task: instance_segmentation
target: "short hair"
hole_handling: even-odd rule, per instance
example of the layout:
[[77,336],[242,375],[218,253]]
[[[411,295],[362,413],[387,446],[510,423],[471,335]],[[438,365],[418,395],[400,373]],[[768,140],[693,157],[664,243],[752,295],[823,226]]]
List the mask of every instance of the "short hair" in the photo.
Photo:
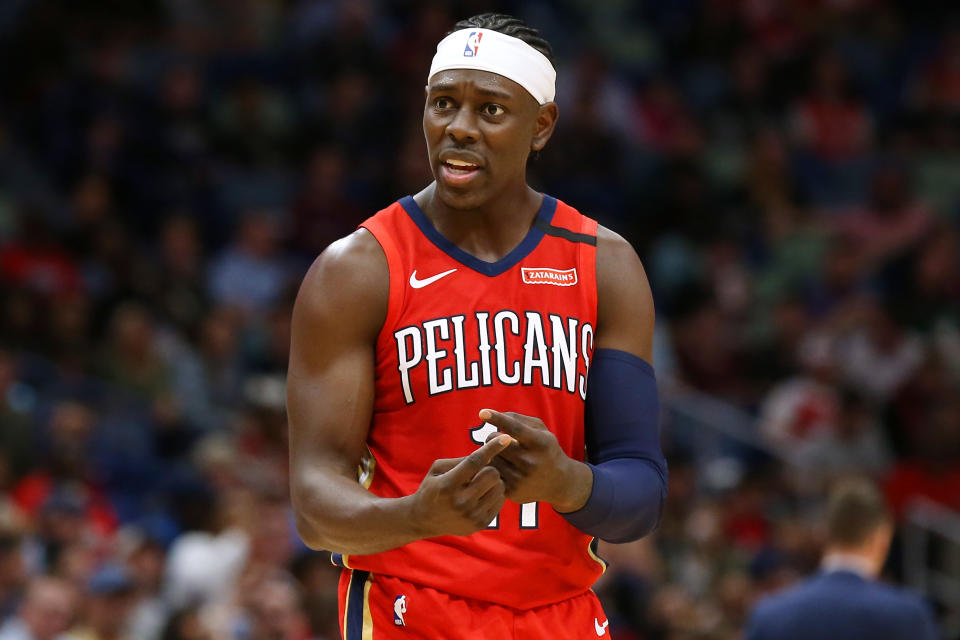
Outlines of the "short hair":
[[550,62],[552,66],[556,67],[552,48],[549,42],[543,38],[538,30],[528,25],[521,19],[507,14],[487,12],[458,21],[454,26],[454,31],[463,29],[478,28],[487,29],[520,39],[543,54]]
[[831,491],[827,507],[827,535],[828,543],[843,547],[855,547],[863,544],[883,525],[891,521],[890,513],[882,496],[873,482],[862,478],[853,478],[838,482]]

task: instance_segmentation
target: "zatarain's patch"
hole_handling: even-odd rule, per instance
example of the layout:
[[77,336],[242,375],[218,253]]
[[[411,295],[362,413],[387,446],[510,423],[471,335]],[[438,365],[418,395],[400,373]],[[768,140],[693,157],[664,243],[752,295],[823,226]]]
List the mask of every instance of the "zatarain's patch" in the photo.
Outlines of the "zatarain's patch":
[[576,269],[561,270],[549,268],[522,268],[522,278],[524,283],[529,284],[548,284],[558,286],[571,286],[577,284],[578,281]]

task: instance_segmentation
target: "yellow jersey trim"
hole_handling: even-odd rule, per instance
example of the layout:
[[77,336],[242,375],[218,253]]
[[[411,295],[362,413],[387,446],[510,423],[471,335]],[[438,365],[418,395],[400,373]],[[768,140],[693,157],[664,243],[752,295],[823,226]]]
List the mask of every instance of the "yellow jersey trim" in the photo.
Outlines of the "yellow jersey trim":
[[592,538],[588,544],[587,549],[588,553],[593,560],[600,564],[602,568],[602,572],[605,573],[608,567],[608,563],[593,551],[593,545],[597,538]]
[[373,640],[373,628],[372,615],[370,610],[369,595],[374,575],[370,573],[364,585],[363,606],[363,620],[361,640]]

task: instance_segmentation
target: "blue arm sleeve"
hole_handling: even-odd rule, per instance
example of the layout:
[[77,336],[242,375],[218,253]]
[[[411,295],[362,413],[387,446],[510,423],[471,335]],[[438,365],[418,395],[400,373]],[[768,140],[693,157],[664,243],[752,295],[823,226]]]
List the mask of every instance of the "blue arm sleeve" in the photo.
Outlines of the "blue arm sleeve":
[[588,464],[593,472],[593,488],[587,503],[578,511],[562,514],[571,524],[586,533],[610,542],[628,542],[647,535],[658,526],[667,491],[668,475],[666,461],[661,451],[659,433],[659,405],[654,371],[650,364],[636,356],[619,350],[597,349],[590,369],[585,411],[585,430]]

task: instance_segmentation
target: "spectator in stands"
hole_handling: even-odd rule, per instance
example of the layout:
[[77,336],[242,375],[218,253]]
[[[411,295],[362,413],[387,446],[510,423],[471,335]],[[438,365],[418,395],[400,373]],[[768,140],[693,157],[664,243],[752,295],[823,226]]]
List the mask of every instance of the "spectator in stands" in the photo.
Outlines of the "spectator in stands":
[[235,309],[220,307],[209,312],[200,323],[197,349],[178,353],[170,361],[177,397],[191,426],[198,431],[212,431],[224,429],[242,395],[242,381],[245,373],[242,363],[239,335],[242,321]]
[[170,370],[159,354],[156,341],[157,336],[154,318],[147,309],[136,303],[128,302],[117,307],[111,318],[109,335],[100,362],[102,374],[119,387],[148,399],[157,399],[169,394],[171,387],[171,377]]
[[804,302],[813,319],[828,325],[835,330],[839,330],[862,321],[862,316],[869,302],[869,297],[872,291],[868,278],[871,272],[864,269],[865,262],[862,258],[863,247],[844,235],[834,235],[829,238],[824,252],[819,258],[815,273],[811,275],[804,284]]
[[948,30],[934,56],[925,64],[912,97],[917,107],[931,114],[938,115],[956,115],[960,110],[960,26],[954,24]]
[[17,615],[8,619],[0,628],[0,640],[68,640],[64,634],[73,624],[78,602],[76,593],[70,583],[60,578],[48,577],[38,577],[31,580]]
[[800,364],[801,374],[783,381],[771,389],[762,404],[758,423],[761,435],[769,443],[787,454],[794,453],[799,443],[809,442],[833,431],[839,410],[839,401],[835,388],[838,369],[832,337],[824,334],[813,334],[808,336],[799,344],[796,357]]
[[873,172],[869,192],[869,199],[865,204],[844,214],[836,223],[837,232],[846,236],[858,250],[865,268],[876,268],[918,244],[932,229],[934,219],[929,209],[915,198],[911,191],[910,181],[905,168],[901,164],[888,160]]
[[199,607],[195,606],[190,606],[173,613],[168,619],[159,640],[211,640],[211,635],[200,618]]
[[28,567],[26,565],[23,524],[15,521],[16,516],[9,504],[0,504],[0,619],[5,619],[14,615],[22,599],[25,586],[29,579]]
[[236,306],[250,313],[264,312],[282,294],[289,275],[283,258],[278,252],[278,223],[270,213],[258,211],[246,214],[239,226],[233,243],[211,264],[208,281],[210,293],[214,301],[219,304]]
[[19,508],[32,517],[36,516],[40,534],[47,543],[56,547],[78,537],[86,530],[103,536],[116,528],[116,514],[95,473],[95,465],[90,456],[91,437],[97,425],[98,415],[88,404],[64,400],[53,407],[42,465],[21,479],[11,493]]
[[140,640],[131,636],[129,632],[130,617],[135,601],[135,585],[126,568],[121,565],[108,564],[99,568],[91,577],[88,583],[88,597],[84,614],[80,625],[69,633],[65,640]]
[[740,351],[740,346],[734,334],[735,330],[725,318],[716,301],[712,299],[705,299],[692,292],[681,308],[676,308],[671,329],[678,363],[686,381],[699,388],[732,400],[746,398],[747,388],[742,373],[744,368]]
[[7,472],[0,487],[6,489],[11,481],[20,476],[29,468],[33,452],[33,438],[32,423],[26,406],[20,406],[25,399],[18,397],[17,390],[26,391],[25,387],[18,380],[17,362],[13,355],[5,350],[0,349],[0,458],[4,458]]
[[204,258],[201,240],[195,219],[186,213],[176,213],[168,218],[162,225],[157,243],[157,268],[152,290],[148,292],[154,303],[154,308],[159,320],[169,323],[188,335],[196,328],[207,308],[206,294],[203,279]]
[[169,614],[168,607],[162,596],[165,559],[165,548],[157,530],[148,526],[128,527],[120,532],[122,539],[120,546],[124,561],[135,587],[135,602],[130,621],[130,633],[137,640],[159,640]]
[[955,510],[960,510],[960,398],[948,386],[929,399],[928,404],[919,408],[921,415],[919,433],[915,434],[917,448],[915,453],[898,461],[885,480],[886,494],[896,516],[901,517],[910,508],[912,501],[918,498],[925,498]]
[[947,368],[960,383],[960,353],[955,352],[946,341],[957,340],[957,334],[960,329],[960,232],[950,224],[940,224],[931,231],[907,258],[894,266],[900,270],[901,277],[894,283],[893,295],[897,300],[902,320],[908,328],[933,338],[935,346],[946,360]]
[[301,595],[293,579],[285,574],[275,574],[259,582],[248,603],[247,613],[250,626],[250,637],[266,640],[309,640],[310,634],[305,615],[300,607]]
[[872,401],[881,404],[888,402],[924,361],[925,346],[918,336],[914,335],[897,322],[892,314],[899,313],[899,301],[889,300],[884,306],[874,305],[870,312],[865,315],[863,325],[857,327],[843,339],[838,347],[838,361],[841,365],[842,378],[850,385]]
[[336,571],[331,569],[329,561],[322,552],[307,551],[300,554],[292,564],[291,571],[303,591],[303,601],[306,613],[310,620],[311,628],[322,637],[328,636],[333,639],[340,632],[337,611],[336,589],[339,577]]
[[292,240],[294,246],[312,260],[333,241],[352,232],[365,216],[364,210],[352,199],[347,191],[350,181],[347,155],[341,147],[333,145],[316,149],[307,162],[302,186],[291,207],[291,212],[294,229]]
[[238,81],[226,97],[215,106],[212,120],[220,149],[233,161],[244,164],[272,164],[280,161],[291,132],[291,118],[290,107],[284,95],[273,91],[253,76]]
[[684,102],[681,94],[666,76],[652,79],[642,91],[635,108],[636,128],[641,142],[648,147],[669,154],[685,149],[686,138],[691,135],[695,125]]
[[822,162],[840,162],[861,156],[869,147],[872,141],[873,125],[870,114],[865,105],[854,95],[850,77],[842,59],[837,52],[828,50],[821,53],[816,59],[812,67],[811,91],[796,105],[793,117],[793,134],[800,147],[807,149]]
[[194,522],[183,522],[188,530],[174,541],[169,551],[165,571],[165,599],[175,610],[195,603],[207,604],[227,602],[232,597],[237,580],[247,561],[250,545],[249,535],[229,521],[226,505],[204,485],[184,487],[194,505],[180,505],[188,508],[190,518]]
[[876,581],[888,554],[894,526],[881,495],[873,485],[864,481],[850,481],[837,485],[831,496],[827,513],[827,542],[820,573],[799,585],[760,602],[752,613],[746,632],[746,640],[805,640],[811,638],[830,638],[834,640],[936,640],[938,634],[930,611],[918,597]]
[[874,123],[872,113],[856,93],[846,64],[837,51],[828,49],[815,57],[810,73],[811,78],[809,91],[797,100],[792,108],[791,133],[802,161],[799,173],[805,194],[814,204],[833,205],[854,202],[859,199],[867,167],[866,160],[874,140]]
[[31,211],[22,216],[20,233],[12,242],[4,243],[3,250],[0,254],[0,278],[4,283],[46,296],[51,296],[75,291],[82,285],[80,269],[74,256],[61,246],[42,213],[35,211]]
[[892,459],[890,450],[870,405],[859,393],[845,389],[840,395],[839,411],[832,429],[817,435],[798,452],[799,464],[821,481],[829,481],[845,475],[856,474],[878,478],[888,470]]

